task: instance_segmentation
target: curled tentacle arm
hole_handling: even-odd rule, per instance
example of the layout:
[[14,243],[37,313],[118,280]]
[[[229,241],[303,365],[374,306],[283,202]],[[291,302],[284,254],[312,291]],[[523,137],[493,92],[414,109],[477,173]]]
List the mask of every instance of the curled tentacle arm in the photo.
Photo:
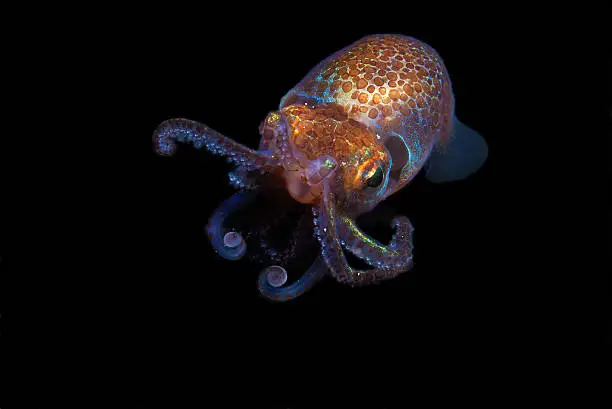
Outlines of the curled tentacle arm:
[[260,168],[265,165],[274,166],[278,165],[278,161],[270,156],[254,150],[236,142],[212,129],[205,125],[192,120],[179,118],[177,119],[170,119],[163,122],[154,131],[153,138],[156,151],[159,155],[168,156],[174,154],[176,147],[176,142],[191,142],[195,148],[199,149],[205,147],[212,153],[217,155],[226,156],[230,162],[240,165],[250,169]]
[[315,216],[315,234],[321,245],[321,252],[324,260],[331,274],[337,281],[354,286],[374,283],[383,280],[390,279],[409,269],[412,264],[412,258],[407,264],[409,265],[398,268],[396,267],[385,267],[368,270],[357,270],[352,268],[348,263],[343,253],[340,241],[338,237],[339,223],[340,218],[337,214],[334,204],[335,200],[334,195],[329,190],[329,186],[325,182],[324,193],[318,208],[313,207],[313,212]]
[[389,245],[385,246],[365,234],[350,217],[342,215],[338,217],[338,233],[341,244],[349,251],[373,267],[391,269],[389,268],[403,269],[401,268],[409,269],[412,263],[412,231],[414,230],[411,223],[407,217],[403,216],[398,216],[393,219],[390,225],[396,229]]
[[228,231],[222,226],[228,215],[250,203],[257,195],[253,192],[238,192],[220,205],[213,213],[206,228],[208,236],[214,249],[223,257],[230,260],[237,260],[243,257],[246,252],[246,244],[239,233],[235,233],[228,236]]
[[295,298],[301,295],[313,287],[325,274],[327,270],[325,263],[319,256],[304,274],[298,280],[287,286],[281,287],[275,287],[270,281],[268,277],[268,270],[264,269],[260,274],[258,281],[258,287],[261,294],[268,299],[275,301],[287,301]]

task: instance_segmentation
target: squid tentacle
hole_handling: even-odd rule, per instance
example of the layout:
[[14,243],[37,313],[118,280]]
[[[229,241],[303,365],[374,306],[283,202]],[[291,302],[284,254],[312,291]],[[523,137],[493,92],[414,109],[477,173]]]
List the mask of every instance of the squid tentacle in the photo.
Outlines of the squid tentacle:
[[[258,288],[263,297],[267,298],[273,301],[283,302],[294,299],[308,291],[318,282],[323,278],[327,271],[325,263],[320,255],[302,276],[294,282],[285,286],[275,286],[268,280],[268,269],[264,269],[260,274],[258,280]],[[293,233],[287,247],[284,251],[277,251],[269,246],[265,235],[260,238],[260,245],[262,249],[271,259],[280,264],[285,264],[289,258],[294,257],[296,248],[298,248],[302,238],[302,234],[307,228],[306,224],[311,220],[305,212],[301,217],[296,228]],[[266,230],[267,231],[282,219],[276,219],[272,223]]]
[[242,191],[236,193],[220,205],[213,213],[209,220],[206,230],[210,241],[214,249],[223,257],[229,260],[237,260],[243,257],[246,252],[246,244],[241,236],[237,236],[237,245],[229,247],[224,241],[227,230],[222,226],[228,215],[240,209],[253,201],[256,196],[255,192],[246,192]]
[[279,152],[274,154],[275,159],[277,156],[284,168],[288,170],[296,170],[300,168],[298,157],[301,156],[300,152],[295,149],[292,143],[289,139],[287,132],[278,135],[278,146]]
[[248,175],[250,169],[240,166],[228,173],[230,185],[236,189],[241,190],[253,190],[259,187],[254,178]]
[[373,267],[387,269],[408,269],[412,264],[412,248],[413,250],[412,237],[413,227],[409,219],[404,216],[396,216],[391,222],[391,227],[395,228],[395,232],[388,246],[382,244],[368,236],[360,229],[352,219],[345,215],[338,217],[338,231],[340,242],[344,248]]
[[154,130],[153,139],[156,152],[163,156],[170,156],[174,154],[176,150],[176,142],[191,142],[196,149],[204,147],[212,153],[217,155],[226,156],[229,161],[237,165],[243,166],[249,169],[253,169],[260,168],[266,165],[278,166],[278,161],[270,156],[247,147],[223,135],[203,124],[192,120],[180,118],[165,120]]
[[296,298],[312,288],[325,274],[327,270],[325,263],[319,256],[309,268],[298,280],[287,286],[281,287],[273,287],[268,281],[266,268],[261,272],[258,279],[258,289],[263,296],[273,301],[287,301]]
[[340,241],[338,237],[338,222],[339,218],[333,205],[335,199],[333,194],[329,190],[329,185],[325,183],[323,196],[318,208],[313,207],[313,213],[315,217],[315,235],[321,245],[321,253],[331,275],[339,282],[348,284],[354,286],[370,284],[393,278],[409,269],[413,263],[411,257],[408,265],[400,268],[393,267],[389,268],[376,268],[368,270],[357,270],[352,268],[348,263],[343,253]]

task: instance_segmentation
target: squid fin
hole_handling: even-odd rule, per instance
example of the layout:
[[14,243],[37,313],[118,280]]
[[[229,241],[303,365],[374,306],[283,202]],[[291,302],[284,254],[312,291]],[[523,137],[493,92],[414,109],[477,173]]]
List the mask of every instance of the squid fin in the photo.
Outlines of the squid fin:
[[475,131],[459,121],[455,116],[453,119],[453,134],[447,146],[440,152],[436,151],[432,152],[426,166],[426,178],[430,181],[436,183],[450,182],[465,179],[482,167],[488,155],[488,149],[487,144],[483,137]]

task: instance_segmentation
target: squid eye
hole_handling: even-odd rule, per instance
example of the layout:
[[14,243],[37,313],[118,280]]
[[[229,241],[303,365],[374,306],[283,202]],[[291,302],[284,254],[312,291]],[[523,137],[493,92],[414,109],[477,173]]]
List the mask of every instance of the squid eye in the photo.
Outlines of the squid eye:
[[381,183],[383,179],[383,171],[382,166],[378,166],[376,170],[373,175],[369,177],[366,181],[366,185],[370,187],[378,187]]

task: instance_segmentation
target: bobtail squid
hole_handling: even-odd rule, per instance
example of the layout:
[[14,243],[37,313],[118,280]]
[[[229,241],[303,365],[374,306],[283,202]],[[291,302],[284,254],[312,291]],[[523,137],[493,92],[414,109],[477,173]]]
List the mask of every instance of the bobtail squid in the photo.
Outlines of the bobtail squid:
[[[246,244],[239,232],[229,230],[223,225],[228,215],[247,205],[253,198],[253,192],[266,186],[261,180],[267,178],[279,179],[292,198],[312,207],[314,234],[320,245],[319,255],[311,266],[296,280],[287,285],[287,271],[281,266],[272,266],[262,271],[258,280],[258,287],[262,295],[272,300],[285,301],[303,294],[328,273],[339,282],[354,286],[375,283],[393,278],[412,267],[412,224],[406,216],[396,216],[391,222],[395,231],[389,243],[385,245],[369,237],[355,223],[357,216],[370,211],[379,203],[408,184],[422,168],[426,170],[426,178],[435,183],[464,179],[482,166],[488,154],[486,142],[479,134],[460,122],[454,114],[455,103],[450,80],[442,59],[434,49],[421,41],[402,35],[371,35],[353,43],[319,63],[291,90],[283,97],[278,110],[269,113],[259,128],[261,139],[257,150],[245,146],[196,121],[185,119],[168,119],[158,126],[153,135],[156,152],[161,155],[172,155],[176,148],[175,142],[190,142],[196,148],[204,147],[211,153],[224,156],[237,167],[230,173],[230,181],[240,191],[218,207],[211,217],[207,229],[212,246],[223,257],[230,260],[240,259],[246,253]],[[344,249],[365,261],[372,268],[360,270],[352,267],[347,260]]]

